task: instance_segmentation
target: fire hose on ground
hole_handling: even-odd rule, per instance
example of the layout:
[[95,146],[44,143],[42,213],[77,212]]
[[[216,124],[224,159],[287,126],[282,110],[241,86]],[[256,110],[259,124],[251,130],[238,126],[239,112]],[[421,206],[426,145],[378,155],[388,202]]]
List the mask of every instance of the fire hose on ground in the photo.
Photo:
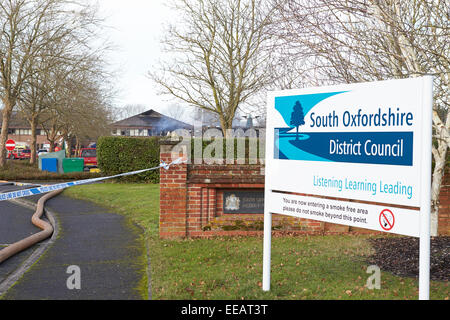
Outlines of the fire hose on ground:
[[41,219],[44,212],[44,205],[47,200],[61,193],[64,189],[60,189],[49,193],[40,198],[36,206],[36,210],[32,217],[31,222],[36,226],[43,230],[42,231],[34,234],[17,242],[16,242],[1,250],[0,251],[0,264],[4,261],[16,254],[32,246],[37,243],[42,241],[48,238],[52,235],[54,230],[51,224]]
[[[152,168],[123,173],[111,176],[88,179],[42,187],[10,192],[0,194],[0,201],[10,200],[46,192],[51,192],[40,198],[37,204],[35,213],[32,217],[32,223],[36,226],[42,229],[42,231],[10,245],[0,251],[0,264],[12,256],[28,248],[37,243],[49,238],[53,233],[53,226],[40,218],[44,212],[44,205],[47,200],[59,194],[66,188],[72,186],[98,182],[109,179],[141,173],[162,168],[168,170],[171,166],[187,162],[187,159],[183,158],[179,158],[168,164],[161,162],[160,165]],[[0,181],[6,185],[12,184],[6,181]]]

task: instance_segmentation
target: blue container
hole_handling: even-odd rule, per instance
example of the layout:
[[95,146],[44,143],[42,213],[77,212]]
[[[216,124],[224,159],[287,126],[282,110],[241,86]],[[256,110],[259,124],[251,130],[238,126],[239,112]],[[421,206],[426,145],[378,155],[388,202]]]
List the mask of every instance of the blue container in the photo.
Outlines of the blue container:
[[57,173],[58,171],[58,159],[56,158],[43,158],[42,161],[42,171],[55,172]]

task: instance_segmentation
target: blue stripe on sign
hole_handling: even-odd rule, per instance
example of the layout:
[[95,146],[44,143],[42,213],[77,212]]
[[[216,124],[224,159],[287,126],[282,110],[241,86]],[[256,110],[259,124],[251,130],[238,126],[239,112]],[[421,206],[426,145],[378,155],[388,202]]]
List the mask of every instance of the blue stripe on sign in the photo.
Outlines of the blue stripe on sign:
[[[414,140],[413,132],[302,132],[298,135],[297,132],[287,133],[288,132],[275,131],[275,145],[283,155],[290,160],[321,161],[326,161],[352,163],[393,165],[402,166],[413,166],[413,144]],[[280,159],[281,157],[274,154],[275,159]]]

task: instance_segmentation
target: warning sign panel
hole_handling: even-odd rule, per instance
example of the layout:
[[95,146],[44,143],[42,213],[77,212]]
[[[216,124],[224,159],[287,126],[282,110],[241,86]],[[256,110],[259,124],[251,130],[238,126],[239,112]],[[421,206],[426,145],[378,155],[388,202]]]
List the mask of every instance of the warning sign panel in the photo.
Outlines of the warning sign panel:
[[272,201],[267,204],[269,208],[270,212],[274,213],[338,224],[347,225],[355,227],[368,229],[417,237],[419,234],[419,225],[420,216],[418,210],[392,207],[382,209],[377,205],[332,199],[311,197],[285,193],[281,192],[272,192]]
[[387,231],[391,230],[394,226],[395,222],[395,218],[394,215],[391,210],[387,209],[385,209],[380,213],[379,220],[380,224],[383,230]]

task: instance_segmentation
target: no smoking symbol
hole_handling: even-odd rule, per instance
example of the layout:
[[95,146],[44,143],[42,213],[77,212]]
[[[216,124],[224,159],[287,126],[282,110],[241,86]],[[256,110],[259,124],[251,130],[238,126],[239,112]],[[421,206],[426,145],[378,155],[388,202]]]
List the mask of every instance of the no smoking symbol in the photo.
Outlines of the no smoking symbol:
[[383,229],[387,231],[391,230],[393,227],[395,223],[395,218],[393,213],[389,209],[385,209],[380,213],[379,220],[380,224]]

